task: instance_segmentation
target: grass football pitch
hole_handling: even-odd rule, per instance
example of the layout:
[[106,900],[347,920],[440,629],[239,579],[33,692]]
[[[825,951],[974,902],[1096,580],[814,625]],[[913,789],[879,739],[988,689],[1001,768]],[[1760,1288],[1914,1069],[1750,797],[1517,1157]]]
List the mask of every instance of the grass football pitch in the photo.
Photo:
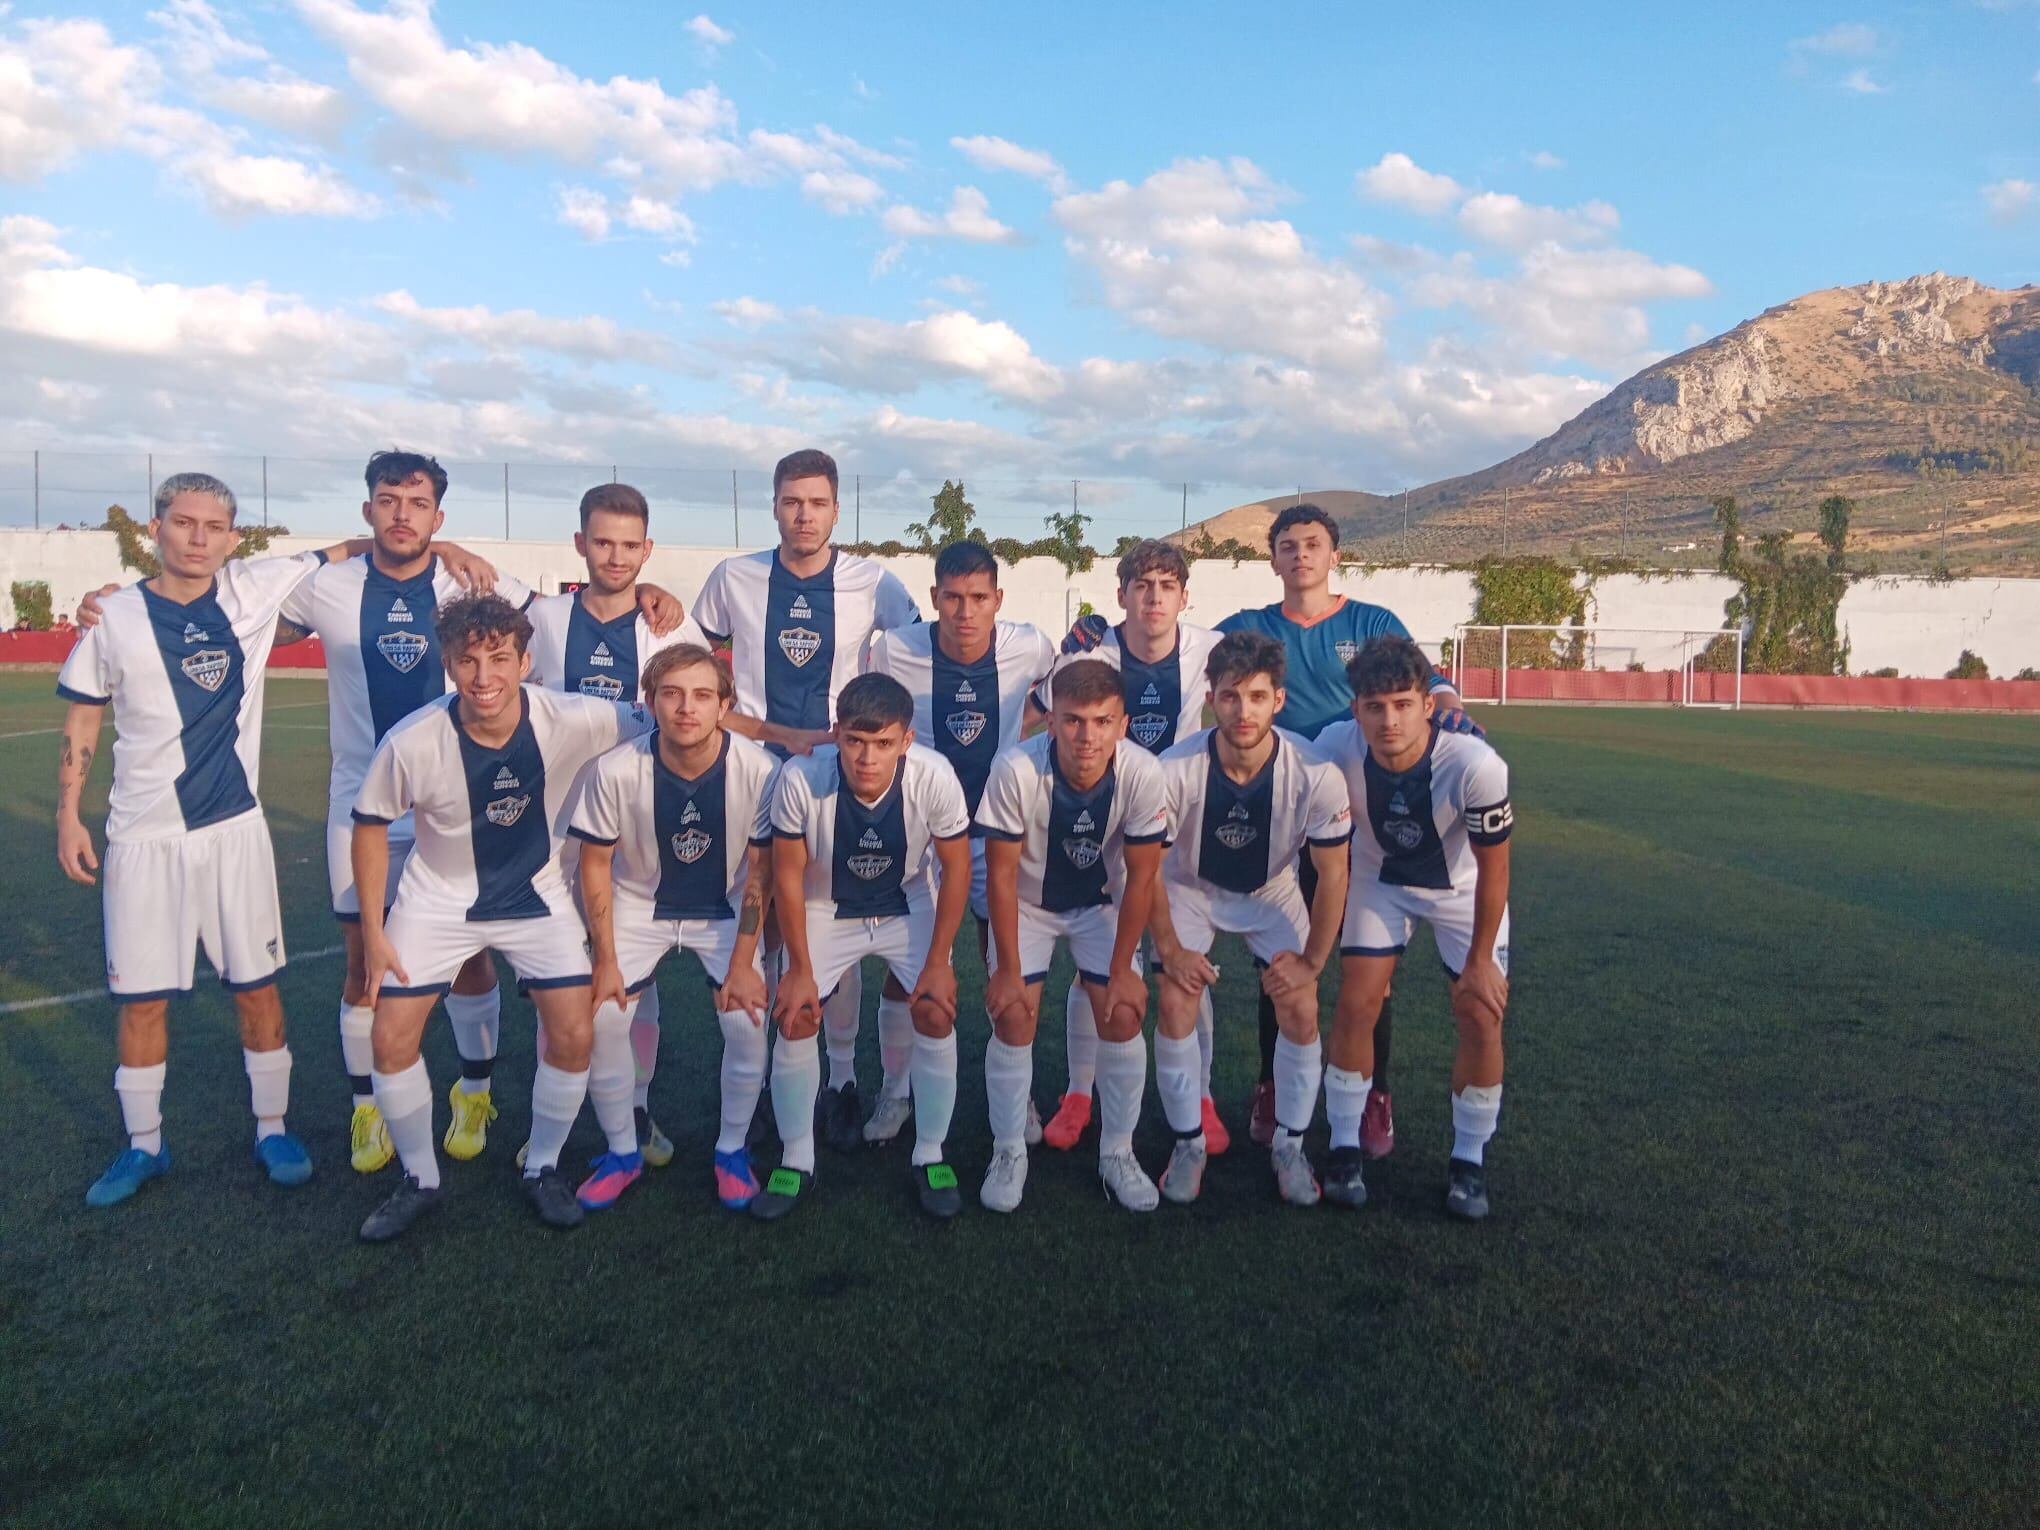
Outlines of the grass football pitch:
[[[1281,1207],[1241,1117],[1255,1052],[1248,961],[1222,946],[1218,1095],[1237,1137],[1196,1208],[1135,1218],[1101,1199],[1091,1138],[1069,1157],[1038,1148],[1023,1210],[932,1227],[911,1206],[904,1148],[822,1161],[814,1203],[775,1227],[721,1213],[708,1178],[717,1036],[696,977],[669,964],[655,1113],[680,1145],[677,1160],[572,1235],[540,1228],[517,1192],[511,1159],[529,1120],[530,1008],[508,1000],[497,1122],[483,1160],[446,1168],[451,1203],[396,1246],[361,1246],[355,1228],[389,1186],[349,1172],[335,1017],[339,969],[323,871],[324,687],[273,682],[264,778],[292,950],[293,1121],[319,1166],[309,1187],[282,1192],[258,1177],[232,1010],[209,980],[175,1013],[165,1112],[175,1171],[116,1211],[88,1211],[81,1193],[120,1146],[109,1007],[100,996],[0,1015],[0,1519],[24,1525],[709,1524],[2033,1524],[2040,1499],[2040,999],[2040,724],[2015,718],[1516,709],[1484,714],[1515,775],[1514,992],[1503,1125],[1488,1154],[1495,1215],[1475,1228],[1443,1217],[1451,1027],[1443,980],[1422,936],[1399,984],[1394,1089],[1400,1140],[1361,1214]],[[100,970],[99,900],[54,868],[51,676],[0,676],[7,874],[0,882],[0,1007],[95,988]],[[980,1016],[965,1022],[953,1160],[973,1191],[987,1157]],[[1049,1107],[1061,1081],[1060,968],[1037,1050],[1036,1095]],[[455,1053],[437,1019],[427,1044],[442,1126]],[[1158,1172],[1168,1136],[1151,1091],[1137,1148]],[[585,1113],[564,1160],[575,1174],[599,1146]],[[878,1076],[868,984],[862,1079]],[[88,801],[96,825],[110,770],[101,764]],[[982,973],[967,935],[966,998]]]

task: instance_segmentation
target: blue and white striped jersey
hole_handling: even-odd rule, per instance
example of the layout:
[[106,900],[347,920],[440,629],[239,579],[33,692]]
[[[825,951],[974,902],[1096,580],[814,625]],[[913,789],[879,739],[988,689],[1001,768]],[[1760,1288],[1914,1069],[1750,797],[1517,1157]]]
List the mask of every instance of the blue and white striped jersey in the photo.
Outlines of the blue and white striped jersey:
[[1138,744],[1121,737],[1106,775],[1087,792],[1079,792],[1061,775],[1051,736],[1043,732],[1002,753],[995,762],[975,821],[985,836],[1020,843],[1019,895],[1025,903],[1056,913],[1113,903],[1122,895],[1125,879],[1124,845],[1162,843],[1168,826],[1168,787],[1159,763]]
[[1509,839],[1513,824],[1507,765],[1485,740],[1432,728],[1429,746],[1418,763],[1400,774],[1386,771],[1373,757],[1356,720],[1327,727],[1312,746],[1345,777],[1355,818],[1351,863],[1353,879],[1434,890],[1471,890],[1478,875],[1472,845],[1497,845]]
[[613,701],[639,701],[643,667],[655,653],[668,646],[690,642],[707,648],[707,638],[690,613],[665,637],[656,637],[640,612],[633,609],[610,623],[599,622],[588,612],[575,591],[536,598],[526,610],[534,629],[531,647],[533,659],[532,680],[548,689],[573,692]]
[[1055,664],[1056,645],[1032,624],[997,621],[991,645],[978,663],[963,666],[947,657],[936,640],[940,624],[919,624],[876,635],[871,646],[870,669],[899,681],[913,697],[915,742],[937,750],[956,769],[969,808],[975,813],[996,755],[1020,742],[1029,692]]
[[808,909],[842,919],[885,917],[908,912],[909,903],[924,903],[930,895],[928,872],[933,841],[965,836],[971,820],[956,773],[938,753],[917,743],[904,753],[890,788],[876,803],[863,803],[843,781],[838,750],[832,745],[784,761],[773,796],[771,821],[774,837],[806,839],[808,858],[803,885]]
[[[1179,623],[1174,651],[1151,665],[1140,661],[1124,646],[1122,626],[1109,627],[1095,648],[1079,649],[1067,638],[1057,668],[1084,659],[1100,659],[1121,669],[1129,737],[1150,753],[1159,754],[1204,726],[1203,715],[1210,694],[1205,665],[1221,634],[1195,624]],[[1039,689],[1042,706],[1052,710],[1053,674]]]
[[1352,814],[1346,784],[1339,772],[1296,735],[1275,729],[1276,746],[1260,772],[1249,783],[1233,783],[1218,761],[1215,730],[1205,730],[1179,743],[1159,759],[1169,788],[1171,849],[1165,863],[1165,874],[1181,881],[1199,880],[1232,893],[1251,894],[1279,878],[1296,876],[1295,867],[1306,843],[1317,847],[1345,846],[1352,832]]

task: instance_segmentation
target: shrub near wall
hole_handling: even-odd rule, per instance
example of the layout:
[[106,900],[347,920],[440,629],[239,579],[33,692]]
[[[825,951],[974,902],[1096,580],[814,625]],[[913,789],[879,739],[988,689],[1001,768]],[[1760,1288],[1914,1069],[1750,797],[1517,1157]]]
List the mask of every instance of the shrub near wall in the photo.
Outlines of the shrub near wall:
[[35,631],[50,631],[54,625],[51,590],[45,581],[18,581],[11,584],[10,592],[15,614],[15,624]]

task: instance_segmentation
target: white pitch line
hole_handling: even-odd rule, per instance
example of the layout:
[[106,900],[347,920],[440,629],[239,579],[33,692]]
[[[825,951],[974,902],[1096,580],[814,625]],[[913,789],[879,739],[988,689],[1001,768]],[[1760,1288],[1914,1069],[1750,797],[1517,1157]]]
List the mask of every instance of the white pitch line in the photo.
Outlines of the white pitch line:
[[60,727],[51,727],[4,734],[0,734],[0,741],[28,737],[58,734],[64,730]]
[[[60,727],[51,727],[0,734],[0,741],[38,736],[56,735],[64,730]],[[316,708],[326,708],[327,702],[318,702],[288,704],[267,708],[268,711],[275,712]],[[305,725],[305,730],[312,730],[312,725]]]
[[[92,999],[113,999],[103,987],[68,994],[0,1004],[0,1016],[77,1003]],[[291,962],[315,960],[344,952],[345,946],[336,946],[305,953],[289,958]]]

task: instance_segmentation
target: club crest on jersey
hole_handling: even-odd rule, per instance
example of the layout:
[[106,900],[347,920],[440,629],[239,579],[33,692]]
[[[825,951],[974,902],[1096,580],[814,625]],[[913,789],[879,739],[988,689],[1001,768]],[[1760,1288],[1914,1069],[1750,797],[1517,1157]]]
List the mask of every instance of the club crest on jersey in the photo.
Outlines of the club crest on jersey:
[[1416,849],[1423,840],[1423,828],[1417,820],[1405,817],[1393,820],[1384,825],[1384,831],[1400,850],[1409,851]]
[[[428,652],[429,642],[424,636],[414,633],[385,633],[377,638],[376,648],[398,672],[407,674],[415,668]],[[390,620],[410,620],[408,613],[400,616],[393,609]]]
[[622,700],[623,686],[620,680],[612,676],[591,676],[582,677],[578,687],[580,694],[610,701]]
[[530,794],[521,796],[500,798],[487,804],[485,814],[488,821],[497,827],[508,828],[515,825],[523,815],[531,801]]
[[191,622],[187,622],[182,635],[183,641],[188,644],[192,643],[210,641],[210,636],[208,631]]
[[948,730],[961,746],[968,747],[976,741],[983,732],[988,721],[986,713],[967,711],[951,714],[944,720]]
[[1129,732],[1142,747],[1151,749],[1166,734],[1168,719],[1160,713],[1144,713],[1129,720]]
[[230,657],[224,650],[208,649],[189,655],[181,661],[180,668],[187,678],[208,692],[217,693],[221,688],[231,668]]
[[1244,806],[1235,804],[1231,809],[1226,820],[1215,829],[1215,837],[1224,848],[1235,851],[1243,849],[1258,837],[1257,831],[1250,822],[1250,815]]
[[387,620],[393,624],[409,624],[413,622],[414,618],[403,598],[399,597],[392,602],[387,615]]
[[671,836],[671,844],[674,855],[683,864],[691,865],[700,860],[712,846],[713,841],[710,835],[700,829],[691,829],[683,833],[677,833]]
[[1350,663],[1359,651],[1359,646],[1354,640],[1337,640],[1334,644],[1335,650],[1342,663]]
[[814,658],[821,648],[821,635],[813,630],[802,628],[782,629],[778,636],[778,643],[788,660],[798,667],[803,667]]
[[1066,838],[1061,842],[1064,852],[1069,861],[1080,871],[1087,871],[1097,864],[1102,855],[1102,845],[1094,840],[1078,838]]
[[877,880],[892,867],[894,858],[890,855],[864,853],[850,857],[845,863],[850,871],[861,879],[869,881]]

